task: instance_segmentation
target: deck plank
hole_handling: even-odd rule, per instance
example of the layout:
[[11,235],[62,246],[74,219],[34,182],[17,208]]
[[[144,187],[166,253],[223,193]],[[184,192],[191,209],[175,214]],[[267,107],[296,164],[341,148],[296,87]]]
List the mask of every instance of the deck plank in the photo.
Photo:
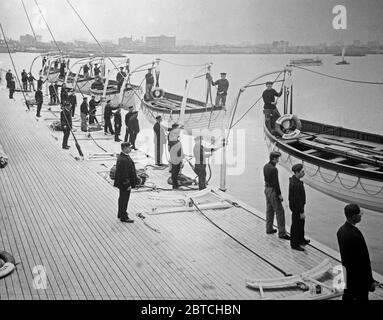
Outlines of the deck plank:
[[[9,105],[0,91],[0,115],[3,120],[0,124],[1,142],[10,157],[10,163],[4,170],[0,170],[0,227],[1,231],[0,244],[7,247],[23,264],[10,276],[0,280],[0,299],[260,299],[260,292],[246,288],[245,279],[278,277],[282,274],[269,264],[273,263],[295,274],[311,268],[321,262],[327,255],[312,246],[308,246],[306,253],[292,252],[288,242],[265,234],[265,223],[261,217],[242,208],[232,208],[224,210],[204,210],[204,216],[197,211],[158,215],[149,215],[150,208],[158,205],[175,206],[174,200],[151,200],[148,195],[157,193],[149,190],[133,191],[129,205],[129,213],[137,221],[132,225],[121,224],[116,218],[118,192],[104,176],[116,160],[76,161],[77,152],[73,145],[70,152],[61,149],[62,132],[51,132],[47,127],[48,121],[35,121],[32,113],[26,113],[21,107],[10,114],[6,109]],[[37,291],[32,288],[30,269],[36,264],[42,264],[49,267],[49,285],[46,291]],[[169,189],[166,180],[170,173],[149,167],[150,181],[163,188]],[[134,152],[132,156],[140,169],[153,161],[142,152]],[[82,140],[81,145],[85,154],[101,152],[92,140]],[[108,140],[99,140],[99,144],[109,152],[118,152],[118,145]],[[267,293],[270,297],[281,298],[300,291],[294,289]],[[146,223],[157,229],[160,233],[153,231],[137,216],[138,212],[144,214]],[[44,114],[57,115],[57,107],[53,107],[50,113],[44,104]],[[248,250],[245,246],[267,259],[267,263]],[[201,203],[213,199],[212,194],[202,198]],[[372,297],[383,298],[380,289]],[[93,137],[103,137],[103,132],[94,132]],[[76,136],[85,138],[85,134],[76,131]],[[234,241],[228,234],[239,240]]]

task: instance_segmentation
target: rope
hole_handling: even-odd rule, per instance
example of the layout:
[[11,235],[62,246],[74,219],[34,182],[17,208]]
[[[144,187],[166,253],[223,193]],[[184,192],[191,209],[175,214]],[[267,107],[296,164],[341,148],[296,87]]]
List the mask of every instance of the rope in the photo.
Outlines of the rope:
[[193,65],[191,64],[182,64],[176,63],[163,59],[159,59],[159,60],[164,62],[167,63],[178,66],[187,67],[202,67],[206,65],[206,64]]
[[27,99],[20,80],[18,76],[16,67],[14,61],[10,52],[9,46],[7,41],[5,33],[1,24],[0,22],[0,26],[1,30],[4,40],[5,44],[6,44],[8,52],[11,62],[12,63],[16,78],[17,78],[22,93],[28,110],[30,110],[29,103],[28,105]]
[[265,258],[251,249],[247,246],[238,240],[226,231],[220,227],[208,217],[204,214],[191,197],[190,199],[191,203],[195,206],[199,213],[204,216],[207,220],[217,228],[220,230],[244,248],[250,252],[255,255],[263,261],[270,265],[281,273],[287,277],[292,275],[288,273],[271,262],[269,261]]
[[28,20],[30,26],[34,37],[36,42],[37,42],[37,39],[36,34],[33,27],[31,22],[27,11],[23,0],[21,0],[22,4]]
[[39,11],[44,21],[51,36],[54,42],[60,53],[61,55],[62,53],[62,51],[55,39],[55,38],[42,12],[38,3],[37,4],[37,0],[34,0],[35,3],[38,8]]
[[304,68],[305,67],[293,66],[294,67],[300,69],[316,74],[321,75],[326,77],[343,81],[348,82],[356,83],[369,84],[379,85],[383,85],[383,82],[378,82],[366,81],[349,79],[338,77],[323,73],[319,72]]

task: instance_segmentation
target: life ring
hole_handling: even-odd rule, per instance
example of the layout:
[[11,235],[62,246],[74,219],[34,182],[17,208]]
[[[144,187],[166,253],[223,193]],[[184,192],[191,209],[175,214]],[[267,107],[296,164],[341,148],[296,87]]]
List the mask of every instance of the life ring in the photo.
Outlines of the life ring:
[[300,135],[301,131],[300,131],[302,127],[301,122],[297,116],[295,115],[290,114],[286,114],[277,119],[275,123],[275,130],[282,138],[283,139],[292,139],[296,138]]
[[164,95],[164,90],[159,88],[155,88],[152,92],[152,96],[157,99],[162,98]]
[[15,260],[13,256],[7,252],[3,251],[1,251],[0,254],[0,260],[4,261],[4,263],[2,266],[0,263],[0,278],[2,278],[8,275],[14,271],[16,264]]

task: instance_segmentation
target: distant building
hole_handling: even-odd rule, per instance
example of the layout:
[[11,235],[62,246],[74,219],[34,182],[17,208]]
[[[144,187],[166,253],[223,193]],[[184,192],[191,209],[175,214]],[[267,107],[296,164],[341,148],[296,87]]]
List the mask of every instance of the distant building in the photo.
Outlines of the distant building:
[[118,45],[123,48],[129,48],[133,45],[133,41],[132,37],[122,37],[124,38],[119,38],[118,41]]
[[34,45],[38,42],[41,42],[42,38],[42,36],[38,35],[36,35],[36,40],[35,37],[33,35],[27,34],[25,35],[20,36],[20,44],[24,46],[29,46]]
[[362,42],[359,40],[354,40],[353,42],[353,46],[362,46]]
[[174,49],[176,46],[176,37],[170,37],[162,35],[160,36],[150,36],[145,38],[145,43],[147,47],[155,48],[160,49]]

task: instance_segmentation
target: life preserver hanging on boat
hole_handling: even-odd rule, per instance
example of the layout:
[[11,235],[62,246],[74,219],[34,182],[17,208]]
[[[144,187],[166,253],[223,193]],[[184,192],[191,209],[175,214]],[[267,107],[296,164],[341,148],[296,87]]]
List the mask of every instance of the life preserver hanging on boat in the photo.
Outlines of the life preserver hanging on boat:
[[286,114],[277,119],[275,123],[275,131],[284,139],[292,139],[296,138],[300,135],[301,131],[300,131],[302,126],[300,121],[298,117],[295,115],[290,114]]
[[152,92],[152,96],[157,99],[162,98],[164,95],[164,90],[160,88],[155,88]]
[[15,260],[13,256],[7,252],[3,251],[0,251],[0,260],[5,261],[4,262],[4,264],[0,261],[0,278],[2,278],[8,275],[12,272],[14,271],[16,264]]

